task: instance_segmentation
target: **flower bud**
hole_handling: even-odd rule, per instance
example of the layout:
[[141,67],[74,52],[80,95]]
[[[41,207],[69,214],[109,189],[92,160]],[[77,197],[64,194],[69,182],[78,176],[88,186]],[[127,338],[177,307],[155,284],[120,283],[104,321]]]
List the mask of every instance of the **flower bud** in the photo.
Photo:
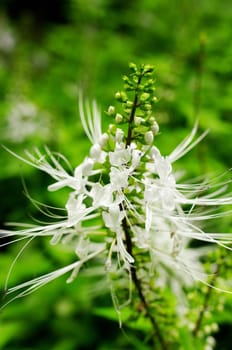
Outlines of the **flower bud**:
[[147,73],[152,73],[154,69],[154,66],[152,65],[148,65],[148,64],[144,66],[144,72]]
[[152,126],[156,120],[154,116],[152,116],[149,118],[149,122]]
[[131,62],[129,65],[129,68],[134,71],[136,72],[137,71],[137,67],[136,64],[135,64]]
[[110,124],[109,127],[109,132],[114,134],[116,130],[116,126],[114,124]]
[[158,99],[155,95],[152,99],[153,104],[154,103],[157,103],[158,101]]
[[133,106],[133,102],[131,101],[127,101],[126,104],[127,107],[131,108]]
[[115,97],[117,100],[121,99],[121,93],[119,91],[115,93]]
[[118,101],[122,102],[126,102],[128,98],[126,93],[124,91],[118,92],[120,91],[116,92],[115,97]]
[[108,111],[109,114],[112,115],[115,113],[115,107],[113,106],[109,106]]
[[105,146],[108,140],[108,138],[109,138],[107,133],[103,133],[101,136],[100,140],[99,141],[100,146],[103,147]]
[[123,116],[121,114],[117,113],[115,117],[115,122],[118,123],[122,122],[123,120]]
[[[94,162],[93,161],[92,159],[88,158],[86,158],[83,163],[82,172],[83,176],[89,176],[93,167]],[[94,153],[94,150],[93,151]]]
[[148,144],[152,144],[153,140],[154,140],[154,136],[152,132],[153,131],[147,131],[144,136],[145,143]]
[[157,122],[155,121],[151,127],[151,132],[152,130],[153,135],[157,135],[159,131],[159,126]]
[[100,156],[101,152],[101,148],[99,144],[95,144],[91,147],[90,152],[90,156],[94,159],[98,159]]
[[215,322],[211,325],[211,328],[213,332],[217,332],[219,328],[218,324]]
[[116,142],[120,143],[122,142],[124,137],[124,133],[123,130],[122,130],[119,128],[117,128],[115,138]]
[[145,103],[145,106],[144,104],[143,109],[148,111],[152,109],[152,107],[150,103]]
[[129,79],[128,76],[124,75],[122,78],[122,79],[124,82],[128,82]]
[[136,126],[138,126],[143,122],[143,118],[136,116],[135,115],[134,122]]
[[154,79],[149,79],[147,83],[147,84],[152,85],[154,84]]
[[150,95],[151,94],[145,92],[141,94],[140,99],[143,103],[144,102],[149,99]]

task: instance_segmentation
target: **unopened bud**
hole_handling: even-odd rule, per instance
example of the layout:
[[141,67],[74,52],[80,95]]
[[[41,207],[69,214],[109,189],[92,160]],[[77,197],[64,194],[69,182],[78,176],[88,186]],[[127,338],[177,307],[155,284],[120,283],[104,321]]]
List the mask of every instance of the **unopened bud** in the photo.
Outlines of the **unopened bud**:
[[116,92],[115,95],[116,100],[117,99],[121,99],[121,93],[120,92]]
[[144,72],[147,73],[153,72],[154,68],[154,66],[152,65],[148,65],[148,64],[144,66]]
[[151,130],[154,136],[155,135],[159,132],[159,126],[157,122],[155,121],[151,127]]
[[140,99],[143,103],[144,102],[149,99],[150,95],[151,94],[145,92],[141,94]]
[[211,326],[211,328],[213,332],[217,332],[219,328],[218,324],[214,322]]
[[129,80],[128,76],[124,75],[122,78],[124,82],[127,82]]
[[133,106],[133,102],[131,101],[127,101],[126,104],[127,107],[131,108]]
[[101,136],[100,140],[99,141],[100,146],[103,147],[105,146],[108,140],[108,138],[109,138],[107,133],[103,133]]
[[153,140],[154,140],[154,136],[152,131],[147,131],[144,136],[145,143],[148,144],[152,144]]
[[117,123],[119,123],[123,121],[123,116],[121,114],[117,113],[115,117],[116,124]]
[[115,136],[116,142],[121,143],[123,140],[124,134],[123,129],[122,131],[119,127],[116,131],[116,135]]
[[152,108],[151,104],[149,103],[145,103],[144,108],[146,110],[151,110]]
[[153,103],[159,102],[158,101],[158,99],[155,95],[152,99]]
[[127,100],[128,98],[126,93],[124,91],[118,92],[120,91],[116,92],[115,97],[116,99],[122,102],[128,101]]
[[101,148],[99,144],[95,144],[91,147],[90,152],[90,156],[94,159],[98,159],[100,156],[101,152]]
[[112,115],[115,113],[115,107],[113,106],[109,106],[108,111],[109,114]]
[[134,122],[136,126],[138,126],[143,122],[143,118],[136,116],[135,115]]
[[110,124],[109,127],[109,132],[114,134],[116,130],[116,126],[114,124]]
[[88,176],[90,173],[93,167],[94,162],[93,161],[92,159],[88,158],[86,158],[83,163],[82,172],[83,176]]
[[129,68],[135,71],[137,71],[137,67],[136,64],[132,63],[130,63],[129,66]]

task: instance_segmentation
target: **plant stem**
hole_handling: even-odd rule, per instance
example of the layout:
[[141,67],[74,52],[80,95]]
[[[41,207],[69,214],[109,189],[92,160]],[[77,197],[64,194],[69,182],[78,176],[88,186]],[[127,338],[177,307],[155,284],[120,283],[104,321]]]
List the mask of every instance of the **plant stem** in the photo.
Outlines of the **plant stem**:
[[202,80],[204,71],[205,51],[205,47],[206,45],[204,37],[200,37],[199,50],[197,58],[196,72],[196,76],[194,89],[193,94],[193,108],[194,118],[196,118],[199,116],[201,104],[202,84]]
[[[131,267],[131,273],[132,279],[136,288],[137,292],[146,312],[146,314],[149,319],[155,333],[159,341],[162,350],[167,350],[167,346],[155,317],[151,314],[148,303],[142,289],[142,285],[137,275],[136,268],[136,263],[133,264],[135,265]],[[126,245],[128,253],[133,257],[133,258],[135,262],[135,258],[133,254],[133,247],[129,230],[129,227],[126,218],[124,218],[122,224],[124,230],[125,236]]]
[[[126,217],[122,220],[122,225],[125,235],[125,240],[127,251],[134,259],[134,266],[131,267],[131,272],[132,280],[135,286],[136,290],[145,310],[147,316],[157,337],[160,344],[162,350],[167,350],[167,346],[162,334],[159,326],[154,316],[151,314],[149,304],[143,292],[142,283],[138,277],[136,269],[136,262],[135,257],[133,254],[133,246],[130,233],[130,228],[127,221]],[[126,141],[126,147],[130,145],[132,140],[132,135],[134,119],[136,110],[138,106],[139,98],[138,89],[141,83],[141,81],[144,75],[144,71],[142,70],[138,78],[137,87],[136,85],[134,99],[128,123],[128,131]],[[120,205],[120,209],[123,210],[123,206]]]
[[196,322],[195,326],[192,332],[193,336],[197,336],[198,333],[200,329],[201,325],[203,321],[204,315],[207,310],[212,292],[214,286],[219,273],[220,265],[217,265],[217,267],[214,275],[211,282],[211,285],[209,285],[205,294],[204,301],[202,309],[201,309],[197,319]]
[[126,147],[129,146],[132,140],[132,132],[134,119],[136,110],[138,106],[138,94],[137,90],[141,82],[142,78],[144,75],[144,73],[141,73],[138,79],[137,88],[135,91],[135,94],[133,104],[131,111],[130,116],[128,123],[128,131],[126,141]]

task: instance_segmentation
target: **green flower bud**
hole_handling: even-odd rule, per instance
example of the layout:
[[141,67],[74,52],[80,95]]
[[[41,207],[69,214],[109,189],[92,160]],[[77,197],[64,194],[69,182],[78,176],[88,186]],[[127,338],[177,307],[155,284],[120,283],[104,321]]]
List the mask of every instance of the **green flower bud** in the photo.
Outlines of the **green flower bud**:
[[143,103],[144,102],[149,99],[150,95],[151,94],[145,92],[141,94],[140,99]]
[[140,91],[144,91],[145,87],[143,84],[140,84],[138,87],[139,92]]
[[115,111],[115,107],[113,106],[109,106],[108,111],[109,116],[110,115],[114,115]]
[[128,76],[124,75],[122,78],[123,81],[128,82],[129,79]]
[[152,116],[149,118],[149,122],[152,126],[156,120],[154,116]]
[[115,97],[116,99],[122,102],[124,102],[128,99],[127,95],[124,91],[118,92],[120,91],[116,92]]
[[131,108],[133,106],[133,102],[131,101],[127,101],[126,104],[127,107]]
[[158,134],[159,130],[159,126],[157,122],[156,121],[152,124],[151,129],[151,130],[153,134],[154,135]]
[[123,121],[123,116],[121,114],[117,113],[115,117],[116,124],[117,123],[119,123]]
[[114,124],[110,124],[109,127],[109,132],[113,134],[116,132],[116,126]]
[[115,94],[115,98],[118,100],[121,99],[121,93],[120,92],[116,92]]
[[154,137],[152,131],[147,131],[144,136],[145,143],[150,145],[150,143],[151,145],[154,139]]
[[158,101],[157,97],[155,95],[152,99],[153,104],[154,103],[157,103]]
[[133,76],[133,78],[132,78],[134,83],[136,83],[137,85],[138,81],[138,77],[137,76]]
[[127,91],[133,91],[134,89],[133,85],[131,84],[124,84],[124,90]]
[[217,332],[219,328],[218,324],[214,322],[211,326],[213,332]]
[[100,146],[103,147],[107,144],[109,138],[107,133],[103,133],[103,134],[100,139],[99,142]]
[[115,136],[116,142],[120,143],[121,142],[122,142],[124,137],[124,133],[123,130],[122,130],[118,128],[117,128]]
[[144,72],[145,74],[150,73],[152,73],[154,70],[154,66],[150,65],[145,65],[144,68]]
[[131,108],[125,108],[124,110],[125,114],[130,115],[131,113]]
[[137,67],[136,64],[135,64],[131,62],[129,65],[129,68],[134,71],[136,72],[137,71]]
[[154,82],[154,79],[150,79],[147,81],[147,85],[153,86]]
[[150,103],[145,103],[143,107],[143,109],[148,111],[152,109],[152,107]]
[[121,93],[121,98],[123,102],[127,101],[128,98],[126,93],[123,91]]
[[134,121],[135,125],[138,126],[144,121],[143,118],[139,117],[140,116],[135,116]]

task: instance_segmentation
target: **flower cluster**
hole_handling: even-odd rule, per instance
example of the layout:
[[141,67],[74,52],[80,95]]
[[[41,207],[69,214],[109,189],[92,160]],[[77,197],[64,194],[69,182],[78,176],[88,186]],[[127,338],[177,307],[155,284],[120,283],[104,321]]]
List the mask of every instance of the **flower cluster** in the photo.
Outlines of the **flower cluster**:
[[62,242],[71,246],[76,255],[76,261],[67,266],[12,288],[8,288],[8,293],[19,291],[18,297],[27,294],[67,272],[72,272],[67,281],[71,282],[85,263],[91,259],[100,258],[99,262],[104,260],[103,267],[106,272],[123,270],[126,276],[131,276],[138,288],[138,276],[134,273],[139,267],[135,257],[140,253],[147,256],[146,263],[152,275],[156,277],[157,284],[164,287],[168,282],[175,292],[181,292],[182,285],[188,284],[195,279],[204,280],[201,258],[209,247],[203,243],[199,248],[191,248],[190,242],[194,239],[210,243],[215,243],[228,249],[232,239],[232,233],[204,232],[200,223],[227,215],[231,211],[221,212],[217,209],[232,204],[232,194],[227,192],[227,184],[212,182],[205,180],[199,183],[192,182],[180,183],[178,177],[173,170],[173,164],[196,146],[205,136],[207,132],[197,137],[197,123],[189,135],[168,156],[163,156],[154,143],[159,128],[152,111],[153,105],[156,101],[154,83],[151,77],[154,68],[144,65],[138,68],[132,63],[130,77],[124,76],[125,91],[116,93],[116,99],[122,103],[123,112],[117,113],[114,106],[109,107],[107,114],[116,121],[110,125],[108,131],[103,134],[101,126],[101,114],[95,102],[91,104],[83,101],[82,95],[79,101],[80,116],[85,132],[92,144],[88,156],[70,173],[50,150],[46,149],[44,155],[37,149],[34,154],[27,152],[27,157],[16,156],[25,162],[49,174],[55,181],[47,188],[52,192],[67,186],[71,190],[65,207],[67,215],[59,221],[44,225],[37,225],[13,231],[1,230],[1,237],[13,237],[17,240],[39,237],[50,236],[52,245]]
[[32,136],[39,135],[37,134],[43,135],[43,139],[49,139],[51,132],[51,116],[45,112],[41,110],[33,103],[24,99],[16,97],[17,98],[13,97],[10,104],[9,112],[6,116],[5,128],[4,129],[4,138],[13,142],[18,143],[23,142]]

